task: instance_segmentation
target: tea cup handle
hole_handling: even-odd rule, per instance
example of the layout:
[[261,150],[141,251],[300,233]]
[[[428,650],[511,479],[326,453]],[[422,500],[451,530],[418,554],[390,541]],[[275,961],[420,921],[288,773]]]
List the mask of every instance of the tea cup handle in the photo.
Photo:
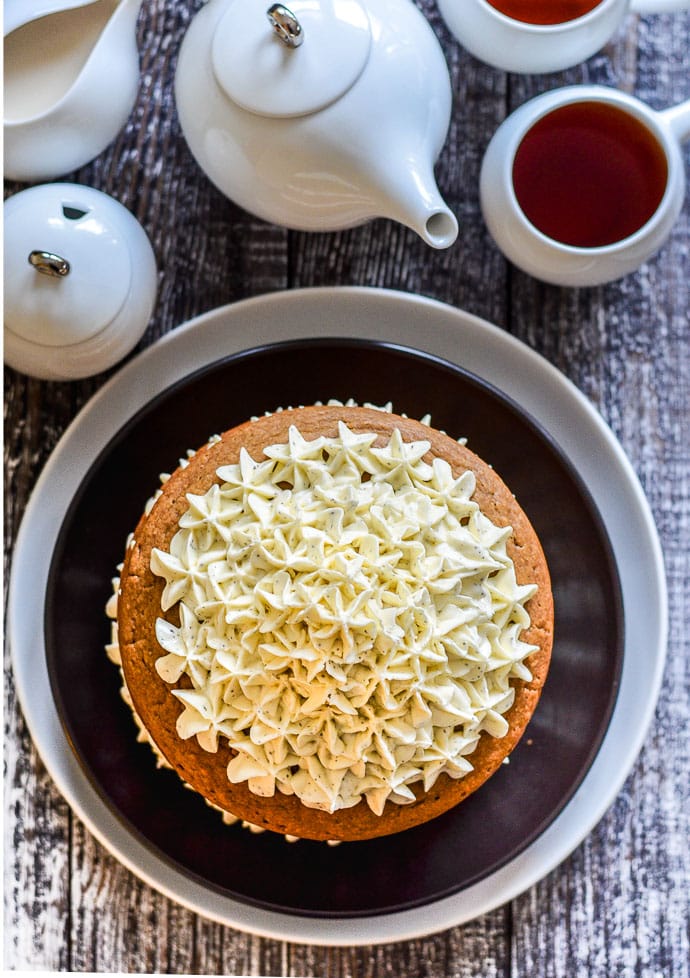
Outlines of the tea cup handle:
[[661,111],[659,114],[666,122],[670,127],[674,135],[681,144],[690,140],[690,100],[685,101]]
[[645,14],[666,13],[690,9],[690,0],[631,0],[630,9],[633,13]]

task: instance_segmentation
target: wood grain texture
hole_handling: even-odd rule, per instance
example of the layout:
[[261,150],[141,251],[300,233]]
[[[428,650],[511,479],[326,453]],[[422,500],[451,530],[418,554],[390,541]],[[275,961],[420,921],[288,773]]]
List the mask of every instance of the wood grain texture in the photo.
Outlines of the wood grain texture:
[[[145,0],[138,25],[142,69],[139,97],[126,128],[99,158],[65,179],[104,189],[130,208],[148,231],[157,256],[159,295],[141,349],[194,315],[228,302],[288,287],[349,284],[389,287],[433,296],[491,320],[542,354],[568,376],[600,411],[624,446],[647,495],[664,545],[671,622],[668,663],[655,720],[639,759],[611,809],[576,851],[540,883],[509,904],[460,927],[422,939],[378,947],[325,948],[260,939],[197,917],[140,882],[94,840],[61,798],[35,752],[18,706],[6,647],[4,840],[5,906],[4,968],[90,972],[299,976],[303,978],[535,978],[689,978],[688,893],[690,886],[688,765],[690,665],[690,345],[690,205],[688,201],[668,243],[636,275],[589,291],[560,289],[537,282],[505,263],[485,229],[478,204],[477,183],[482,154],[499,121],[526,98],[562,84],[593,82],[624,88],[660,108],[689,98],[690,15],[630,16],[605,49],[581,66],[546,77],[505,75],[475,61],[451,38],[432,0],[419,0],[446,52],[454,94],[452,126],[437,169],[438,185],[461,222],[458,242],[445,252],[431,252],[411,232],[383,220],[335,234],[296,234],[257,220],[220,195],[197,169],[179,129],[171,90],[178,46],[201,0]],[[72,384],[41,382],[5,371],[5,581],[22,512],[37,477],[66,425],[113,371]],[[7,195],[22,188],[8,183]]]

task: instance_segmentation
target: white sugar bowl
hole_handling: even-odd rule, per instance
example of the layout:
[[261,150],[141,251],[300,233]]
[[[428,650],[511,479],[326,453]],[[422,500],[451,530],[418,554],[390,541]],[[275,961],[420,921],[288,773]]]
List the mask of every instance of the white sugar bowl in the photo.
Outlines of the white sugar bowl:
[[46,380],[72,380],[100,373],[113,365],[131,351],[146,330],[155,303],[157,283],[156,263],[151,243],[138,221],[123,205],[101,191],[75,184],[57,183],[34,186],[7,199],[4,205],[5,242],[4,251],[5,311],[4,318],[4,358],[7,365],[29,375]]

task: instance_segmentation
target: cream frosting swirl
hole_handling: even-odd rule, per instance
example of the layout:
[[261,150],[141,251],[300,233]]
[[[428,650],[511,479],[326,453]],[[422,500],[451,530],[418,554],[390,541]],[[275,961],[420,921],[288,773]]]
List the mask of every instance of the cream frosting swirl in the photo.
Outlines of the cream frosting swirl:
[[537,586],[518,584],[506,546],[512,528],[494,526],[472,498],[476,480],[469,470],[456,477],[444,459],[425,462],[429,441],[404,442],[396,429],[385,447],[375,447],[375,433],[354,433],[341,421],[338,436],[306,440],[293,425],[287,442],[265,448],[266,460],[255,462],[244,449],[237,464],[218,468],[219,480],[203,495],[187,494],[189,505],[167,551],[153,550],[150,569],[165,580],[162,611],[179,604],[179,627],[159,617],[155,634],[164,652],[155,665],[161,678],[173,685],[186,673],[192,688],[172,690],[183,706],[176,727],[181,738],[195,737],[204,749],[215,752],[221,736],[235,752],[226,772],[231,783],[245,782],[257,795],[296,794],[305,805],[331,812],[355,805],[363,799],[379,815],[387,800],[404,805],[416,799],[411,786],[419,782],[428,791],[442,771],[457,779],[473,769],[469,758],[483,731],[500,738],[508,731],[504,714],[513,702],[512,678],[532,678],[524,660],[535,648],[519,638],[530,621],[525,605]]

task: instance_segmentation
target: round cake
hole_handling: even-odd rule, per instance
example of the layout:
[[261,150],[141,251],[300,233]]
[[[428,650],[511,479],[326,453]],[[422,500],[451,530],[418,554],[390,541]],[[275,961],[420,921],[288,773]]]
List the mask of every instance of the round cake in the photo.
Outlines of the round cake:
[[553,605],[548,569],[537,535],[512,493],[493,469],[461,443],[426,424],[377,408],[318,405],[284,410],[251,420],[209,440],[167,478],[128,542],[117,589],[117,639],[126,692],[148,738],[167,764],[208,802],[240,820],[290,836],[335,841],[367,839],[402,831],[443,813],[475,791],[509,757],[534,712],[549,668],[553,631]]

